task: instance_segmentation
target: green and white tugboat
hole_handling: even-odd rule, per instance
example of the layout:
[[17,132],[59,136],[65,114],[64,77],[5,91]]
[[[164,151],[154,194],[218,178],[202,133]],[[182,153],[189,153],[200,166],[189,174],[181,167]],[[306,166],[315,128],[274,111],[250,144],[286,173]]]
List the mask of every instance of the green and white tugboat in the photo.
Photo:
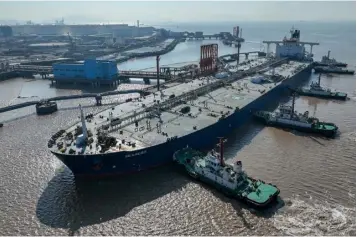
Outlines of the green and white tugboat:
[[329,89],[326,89],[320,86],[320,83],[321,75],[320,73],[318,80],[318,82],[312,82],[310,86],[310,88],[301,88],[296,90],[297,93],[301,95],[316,97],[327,98],[335,99],[346,100],[347,96],[347,94],[342,92],[333,92]]
[[267,125],[271,126],[284,128],[288,128],[303,132],[317,133],[323,135],[327,137],[333,137],[337,134],[338,128],[335,124],[331,123],[324,122],[320,122],[318,118],[313,117],[309,117],[309,113],[307,110],[304,114],[298,113],[294,111],[295,101],[295,93],[293,93],[293,99],[292,106],[282,105],[279,106],[278,111],[274,112],[264,111],[260,111],[254,112],[254,117],[261,121]]
[[223,139],[220,137],[220,154],[213,149],[212,151],[207,154],[200,152],[189,147],[176,151],[173,156],[174,161],[181,165],[183,165],[187,173],[192,177],[216,188],[228,196],[242,200],[256,208],[261,207],[265,207],[274,202],[281,191],[274,185],[265,183],[264,181],[258,180],[248,176],[242,169],[242,162],[240,161],[235,162],[234,165],[225,164],[223,156]]

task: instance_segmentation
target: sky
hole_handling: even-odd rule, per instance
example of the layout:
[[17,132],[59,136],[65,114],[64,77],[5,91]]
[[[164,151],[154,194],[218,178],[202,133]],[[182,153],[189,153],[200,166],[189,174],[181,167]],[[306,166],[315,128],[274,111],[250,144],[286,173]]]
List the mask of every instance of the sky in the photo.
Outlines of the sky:
[[133,24],[139,19],[141,23],[148,24],[175,22],[190,22],[257,21],[356,21],[356,5],[355,1],[346,2],[340,1],[303,1],[299,2],[291,1],[278,1],[274,2],[268,1],[224,1],[197,1],[193,2],[189,1],[118,1],[114,2],[94,1],[52,1],[6,1],[0,0],[0,20],[9,20],[26,21],[30,20],[37,23],[47,23],[64,18],[65,23],[69,24],[74,23],[126,23]]

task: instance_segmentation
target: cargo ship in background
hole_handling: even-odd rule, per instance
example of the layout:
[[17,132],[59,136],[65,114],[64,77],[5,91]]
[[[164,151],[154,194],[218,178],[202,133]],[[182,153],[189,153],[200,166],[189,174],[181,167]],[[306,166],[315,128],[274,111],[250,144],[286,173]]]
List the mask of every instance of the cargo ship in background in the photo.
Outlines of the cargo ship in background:
[[355,74],[355,70],[345,69],[340,68],[342,67],[332,66],[315,66],[314,69],[315,73],[328,73],[341,74],[345,74],[354,75]]
[[320,83],[321,81],[321,74],[320,74],[317,82],[312,82],[310,86],[310,88],[299,88],[295,90],[299,95],[309,96],[314,97],[324,98],[333,99],[346,100],[347,98],[347,93],[336,91],[331,91],[331,89],[323,88]]
[[[48,146],[51,152],[63,162],[73,173],[77,177],[94,177],[132,173],[141,171],[171,162],[174,152],[189,145],[193,149],[211,149],[216,142],[216,137],[225,137],[230,134],[232,130],[243,125],[252,119],[252,109],[262,110],[277,105],[283,96],[290,92],[289,88],[295,88],[309,79],[313,67],[311,59],[303,46],[309,42],[300,42],[300,31],[293,30],[290,39],[285,38],[281,41],[274,41],[277,45],[275,57],[259,58],[239,67],[235,72],[227,72],[229,76],[223,79],[218,79],[213,76],[204,76],[157,91],[149,95],[138,97],[129,102],[121,104],[97,114],[85,115],[81,107],[81,122],[55,134],[48,142]],[[216,73],[219,64],[218,59],[218,44],[201,46],[201,73],[208,72]],[[266,79],[264,83],[258,82],[254,79],[258,74]],[[222,68],[219,72],[226,70]]]
[[286,105],[280,105],[277,111],[273,112],[265,111],[255,111],[254,114],[255,118],[256,118],[265,124],[269,126],[273,126],[283,128],[287,128],[303,132],[320,134],[327,137],[331,138],[335,137],[338,131],[338,127],[334,123],[324,122],[319,121],[319,119],[315,117],[310,117],[308,111],[305,111],[304,114],[300,113],[298,114],[295,110],[295,92],[293,94],[292,106]]
[[330,57],[330,51],[328,51],[327,57],[326,55],[322,57],[321,61],[319,63],[318,61],[314,62],[314,65],[319,66],[326,66],[343,67],[347,67],[347,63],[339,62],[335,60],[337,59],[331,58]]

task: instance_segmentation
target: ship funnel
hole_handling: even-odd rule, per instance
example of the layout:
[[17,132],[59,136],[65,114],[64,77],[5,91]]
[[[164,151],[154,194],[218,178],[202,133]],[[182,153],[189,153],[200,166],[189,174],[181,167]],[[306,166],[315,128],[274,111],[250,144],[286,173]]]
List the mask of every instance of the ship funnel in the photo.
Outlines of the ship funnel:
[[234,163],[233,170],[237,173],[243,172],[242,171],[242,162],[240,161],[238,161]]
[[327,58],[329,59],[330,55],[330,49],[328,52]]

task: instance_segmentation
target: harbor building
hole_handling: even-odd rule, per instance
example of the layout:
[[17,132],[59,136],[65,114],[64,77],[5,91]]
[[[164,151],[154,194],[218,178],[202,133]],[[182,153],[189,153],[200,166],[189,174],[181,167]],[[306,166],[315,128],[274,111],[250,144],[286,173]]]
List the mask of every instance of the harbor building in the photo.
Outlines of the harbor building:
[[53,68],[54,80],[56,84],[61,83],[70,83],[74,84],[79,83],[91,84],[93,86],[98,86],[101,84],[112,85],[116,85],[118,81],[118,70],[117,65],[115,61],[105,60],[87,59],[82,63],[57,63],[53,64]]
[[13,36],[13,32],[12,27],[8,26],[0,26],[0,38],[3,37],[11,37]]

